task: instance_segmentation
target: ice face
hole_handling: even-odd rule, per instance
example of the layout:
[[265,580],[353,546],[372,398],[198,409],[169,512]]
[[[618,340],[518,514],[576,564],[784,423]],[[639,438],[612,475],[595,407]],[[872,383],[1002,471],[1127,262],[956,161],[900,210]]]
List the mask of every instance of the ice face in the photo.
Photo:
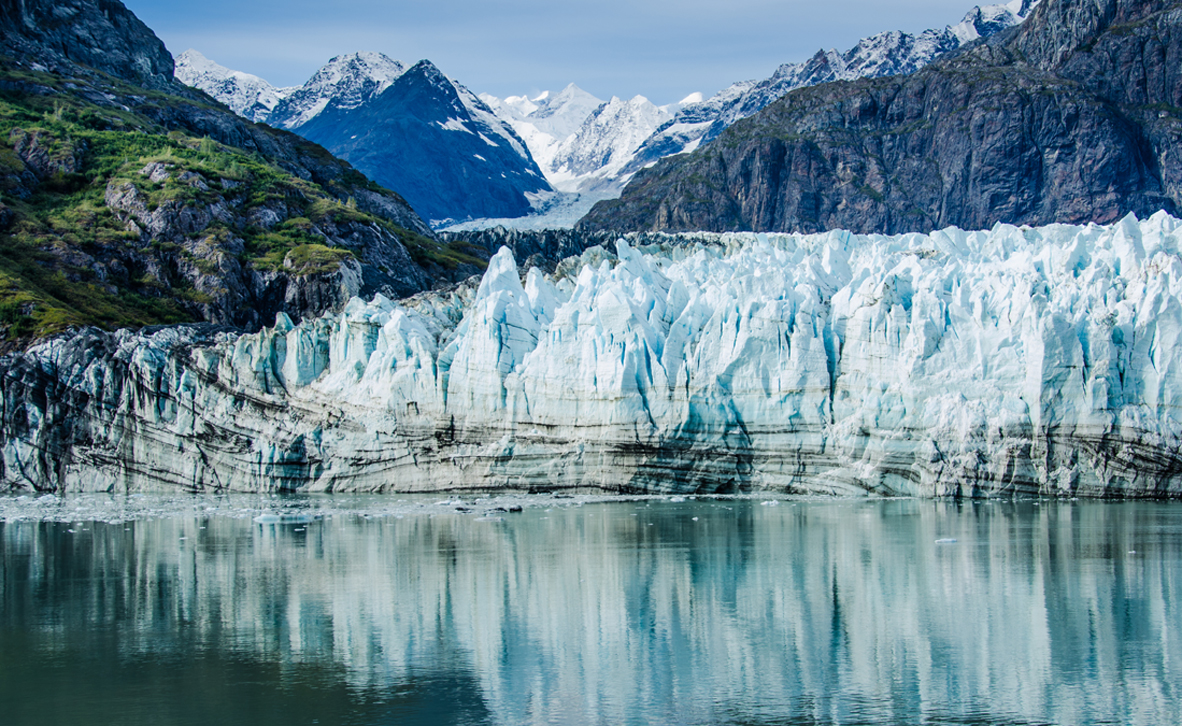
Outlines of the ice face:
[[1182,345],[1182,221],[1161,213],[1143,222],[1131,217],[1111,226],[1012,228],[895,236],[730,234],[640,251],[621,239],[614,255],[595,247],[548,278],[534,268],[523,278],[507,248],[495,255],[478,287],[402,301],[354,299],[341,314],[292,325],[286,318],[259,334],[213,338],[192,328],[105,337],[92,332],[50,342],[11,362],[3,392],[9,416],[2,445],[8,485],[70,488],[151,487],[400,491],[468,488],[585,489],[655,492],[758,491],[940,495],[1030,492],[1064,495],[1182,495]]

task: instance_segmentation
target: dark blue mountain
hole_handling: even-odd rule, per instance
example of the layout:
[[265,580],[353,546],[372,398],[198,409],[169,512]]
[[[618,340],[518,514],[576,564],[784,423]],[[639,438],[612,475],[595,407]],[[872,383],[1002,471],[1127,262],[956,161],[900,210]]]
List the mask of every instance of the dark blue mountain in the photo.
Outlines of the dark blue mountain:
[[447,220],[522,216],[531,210],[527,194],[552,190],[519,136],[470,91],[446,77],[430,61],[422,60],[399,77],[385,91],[353,109],[329,108],[293,131],[328,148],[383,186],[398,190],[420,215],[436,225]]

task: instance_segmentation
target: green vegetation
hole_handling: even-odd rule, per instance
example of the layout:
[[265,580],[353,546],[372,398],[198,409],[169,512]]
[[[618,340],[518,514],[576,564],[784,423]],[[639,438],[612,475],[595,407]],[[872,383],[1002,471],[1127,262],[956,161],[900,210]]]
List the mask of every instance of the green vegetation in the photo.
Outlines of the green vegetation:
[[857,189],[861,194],[870,198],[880,203],[884,202],[884,195],[880,192],[867,184],[863,184]]
[[350,251],[312,243],[298,246],[287,252],[283,261],[284,267],[299,275],[319,274],[336,270],[342,261],[353,256]]
[[[14,102],[9,96],[0,99],[0,163],[0,193],[15,218],[0,240],[0,337],[9,341],[52,334],[73,325],[94,324],[109,328],[178,322],[193,319],[174,302],[141,285],[110,285],[91,261],[93,253],[102,248],[128,244],[140,237],[126,229],[103,203],[104,179],[129,159],[161,152],[164,140],[148,133],[98,129],[131,127],[130,116],[119,110],[104,114],[66,97],[55,99],[32,97],[26,102]],[[32,143],[42,150],[49,169],[58,170],[44,177],[31,196],[21,199],[24,182],[20,176],[25,167],[14,148]]]
[[[180,265],[205,275],[217,275],[224,254],[258,270],[281,270],[291,275],[312,275],[331,271],[354,252],[334,246],[325,233],[350,223],[382,227],[402,239],[417,263],[452,269],[463,263],[485,264],[460,242],[446,246],[360,210],[350,193],[386,190],[349,168],[327,188],[288,173],[262,156],[157,125],[150,117],[116,107],[98,106],[70,93],[60,77],[12,68],[0,60],[0,80],[9,82],[0,94],[0,302],[0,342],[19,343],[81,325],[95,325],[109,329],[200,320],[213,298],[180,273]],[[114,211],[105,202],[109,191],[122,196],[127,207],[170,220],[198,216],[203,223],[175,243],[154,238],[130,222],[131,215]],[[190,102],[142,89],[123,89],[136,94],[150,109]],[[329,153],[301,139],[298,146],[312,156],[333,164]]]
[[480,269],[487,268],[487,262],[479,256],[478,248],[468,243],[460,241],[453,241],[444,246],[421,234],[390,225],[390,229],[396,234],[416,263],[429,270],[433,264],[448,270],[453,270],[462,264],[472,265]]

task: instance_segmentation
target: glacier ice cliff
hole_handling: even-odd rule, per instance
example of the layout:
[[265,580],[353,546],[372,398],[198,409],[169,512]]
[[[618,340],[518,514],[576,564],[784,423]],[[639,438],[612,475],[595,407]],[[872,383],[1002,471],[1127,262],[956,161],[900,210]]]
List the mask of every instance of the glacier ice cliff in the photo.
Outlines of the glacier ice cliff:
[[1141,222],[1132,216],[1110,226],[997,227],[978,233],[949,228],[929,235],[718,234],[699,241],[634,249],[621,240],[614,254],[595,246],[548,276],[533,267],[522,277],[508,249],[496,254],[482,280],[401,301],[352,299],[343,312],[294,324],[281,313],[275,326],[253,335],[200,326],[108,334],[86,329],[3,360],[1,455],[5,488],[116,491],[149,489],[355,491],[494,489],[727,493],[742,491],[939,496],[1038,493],[1059,496],[1182,496],[1182,221],[1161,213]]

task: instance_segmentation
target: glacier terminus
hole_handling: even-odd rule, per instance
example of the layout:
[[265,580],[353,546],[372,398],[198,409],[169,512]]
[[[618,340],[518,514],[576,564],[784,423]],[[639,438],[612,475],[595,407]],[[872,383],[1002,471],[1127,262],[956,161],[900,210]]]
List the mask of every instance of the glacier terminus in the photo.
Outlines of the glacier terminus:
[[299,491],[587,490],[653,493],[761,492],[954,496],[1033,494],[1061,496],[1178,497],[1182,483],[1182,222],[1161,212],[1143,221],[1130,216],[1113,225],[1015,227],[886,236],[727,233],[668,237],[665,244],[636,247],[621,238],[613,252],[596,246],[547,273],[520,269],[507,248],[495,255],[482,279],[401,301],[352,299],[342,312],[293,324],[281,313],[273,327],[251,335],[205,325],[131,331],[78,330],[8,357],[3,384],[2,482],[6,489],[74,491],[202,490]]

